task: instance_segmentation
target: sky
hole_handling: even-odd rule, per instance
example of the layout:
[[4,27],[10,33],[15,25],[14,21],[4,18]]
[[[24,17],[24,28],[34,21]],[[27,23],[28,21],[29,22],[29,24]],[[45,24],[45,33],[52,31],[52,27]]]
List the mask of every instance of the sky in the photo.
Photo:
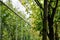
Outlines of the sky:
[[[21,3],[20,1],[16,0],[12,1],[14,0],[11,0],[12,2],[13,7],[17,9],[19,11],[26,15],[26,18],[30,17],[29,16],[29,14],[27,14],[26,9]],[[6,2],[8,0],[3,0],[3,2]]]

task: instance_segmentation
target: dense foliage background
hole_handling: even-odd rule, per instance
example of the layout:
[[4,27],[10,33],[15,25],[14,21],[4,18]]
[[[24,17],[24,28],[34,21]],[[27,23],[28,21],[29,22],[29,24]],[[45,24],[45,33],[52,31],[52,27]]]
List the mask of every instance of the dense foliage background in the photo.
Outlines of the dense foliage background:
[[[19,2],[21,2],[22,5],[26,8],[26,12],[27,12],[27,14],[29,14],[29,18],[26,18],[26,15],[20,12],[18,12],[15,8],[14,9],[12,3],[11,3],[11,0],[8,0],[6,3],[4,3],[0,1],[0,40],[42,40],[43,39],[43,28],[45,27],[43,25],[44,12],[42,8],[44,8],[44,0],[38,0],[39,3],[41,3],[41,5],[37,5],[37,2],[36,2],[37,0],[18,0]],[[53,31],[54,31],[54,35],[55,35],[55,37],[57,37],[58,38],[58,40],[60,40],[60,0],[58,0],[58,4],[57,3],[58,7],[56,8],[56,12],[55,12],[54,19],[53,19]],[[51,4],[52,8],[50,8],[50,10],[48,10],[49,11],[49,15],[52,15],[53,10],[51,9],[55,7],[55,4],[56,2],[55,2],[56,0],[53,0]],[[47,28],[48,33],[51,32],[49,31],[49,26]],[[50,2],[50,0],[48,0],[48,4]],[[48,39],[47,40],[49,40],[50,37],[47,37]],[[47,34],[47,36],[50,36]],[[49,20],[51,20],[50,18]],[[56,38],[55,40],[57,40]],[[52,34],[49,34],[52,35]],[[3,1],[5,1],[3,0]],[[7,5],[9,5],[7,6]],[[42,6],[40,7],[40,6]],[[41,7],[43,7],[41,8]],[[10,8],[12,8],[10,9]],[[11,9],[13,9],[11,10]],[[49,23],[48,23],[49,24]]]

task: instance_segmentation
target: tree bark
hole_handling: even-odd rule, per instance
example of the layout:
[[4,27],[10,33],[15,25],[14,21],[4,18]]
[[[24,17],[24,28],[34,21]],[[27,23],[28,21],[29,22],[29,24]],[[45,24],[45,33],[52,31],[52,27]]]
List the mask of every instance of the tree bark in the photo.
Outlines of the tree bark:
[[56,21],[55,26],[55,40],[59,40],[58,33],[58,26]]
[[[54,15],[55,15],[58,4],[58,0],[56,0],[56,4],[54,8],[52,8],[52,14],[50,15],[48,15],[48,20],[49,32],[49,39],[51,40],[55,40],[54,33],[53,25]],[[53,0],[49,0],[51,1]],[[48,8],[48,10],[49,10],[49,9]]]
[[52,18],[48,18],[48,22],[49,30],[49,40],[54,40],[54,34],[53,23],[53,19]]
[[48,7],[47,0],[44,0],[44,13],[43,24],[43,39],[41,40],[47,40],[47,32],[48,20]]

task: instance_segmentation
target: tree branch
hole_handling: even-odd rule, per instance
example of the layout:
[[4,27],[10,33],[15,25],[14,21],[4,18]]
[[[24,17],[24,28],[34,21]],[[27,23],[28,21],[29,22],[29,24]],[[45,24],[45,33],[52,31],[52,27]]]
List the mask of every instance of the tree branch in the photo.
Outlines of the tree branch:
[[34,0],[39,7],[43,10],[45,9],[43,8],[41,3],[37,0]]
[[52,8],[51,3],[54,1],[50,0],[48,7],[49,8],[50,6],[53,10],[53,6]]
[[47,1],[49,2],[48,7],[48,22],[50,20],[51,16],[49,13],[50,13],[50,8],[54,9],[53,8],[51,5],[52,1],[53,0],[49,0],[51,1]]
[[56,4],[55,8],[57,8],[58,4],[58,0],[56,0]]
[[56,0],[56,4],[52,11],[51,19],[52,18],[53,19],[56,12],[56,11],[58,4],[58,0]]

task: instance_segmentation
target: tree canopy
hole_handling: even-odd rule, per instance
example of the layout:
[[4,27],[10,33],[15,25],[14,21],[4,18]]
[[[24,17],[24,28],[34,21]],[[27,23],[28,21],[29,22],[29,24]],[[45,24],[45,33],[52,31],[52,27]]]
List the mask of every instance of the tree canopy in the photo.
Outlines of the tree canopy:
[[4,4],[4,0],[2,1],[0,1],[0,40],[60,40],[60,28],[59,30],[60,26],[59,28],[60,24],[60,0],[17,0],[25,7],[26,11],[25,9],[26,14],[29,14],[29,17],[26,18],[26,15],[24,13],[20,12],[15,8],[13,6],[11,0],[7,0]]

